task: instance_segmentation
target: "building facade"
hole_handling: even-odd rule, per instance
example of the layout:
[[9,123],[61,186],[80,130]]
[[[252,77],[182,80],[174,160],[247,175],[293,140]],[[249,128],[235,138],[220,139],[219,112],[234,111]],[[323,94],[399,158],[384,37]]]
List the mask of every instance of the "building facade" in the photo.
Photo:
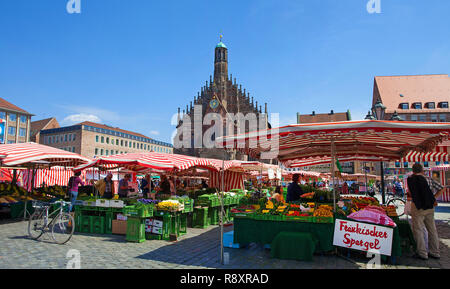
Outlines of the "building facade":
[[[236,159],[246,160],[248,157],[239,153],[232,154],[226,152],[222,149],[213,148],[205,146],[203,138],[215,123],[209,124],[204,124],[204,117],[209,114],[216,114],[220,115],[223,122],[223,131],[222,135],[240,133],[244,132],[236,127],[233,131],[226,131],[227,123],[226,125],[227,114],[241,114],[246,117],[251,115],[258,119],[258,125],[257,129],[265,129],[270,127],[267,116],[267,103],[264,104],[264,114],[262,106],[258,104],[242,86],[237,84],[236,78],[228,74],[228,50],[225,44],[221,41],[215,48],[214,73],[201,89],[198,93],[182,113],[178,107],[178,120],[177,133],[174,140],[175,149],[175,153],[188,155],[198,157]],[[206,137],[207,141],[214,142],[215,138],[219,136],[214,133],[210,138]],[[245,130],[247,133],[249,129],[248,122],[244,120]],[[189,144],[181,146],[176,144],[184,141]],[[194,127],[199,127],[198,132],[194,132]],[[191,141],[186,141],[186,137]],[[200,118],[194,116],[200,115]],[[188,125],[187,118],[190,122]]]
[[32,142],[39,143],[40,136],[40,132],[43,130],[58,128],[61,127],[56,119],[57,118],[51,117],[53,118],[49,118],[41,120],[31,122],[31,135],[30,139]]
[[[439,75],[425,75],[403,76],[375,76],[372,103],[373,108],[377,105],[382,107],[381,119],[388,120],[392,120],[394,116],[404,121],[431,122],[450,122],[450,111],[449,107],[450,97],[450,76],[443,74]],[[410,163],[404,160],[399,160],[395,162],[390,162],[386,170],[386,174],[397,175],[407,174],[412,171],[412,167],[415,163]],[[426,168],[430,168],[447,162],[431,162],[420,162]],[[449,141],[444,146],[450,146]]]
[[22,143],[29,142],[30,138],[31,118],[33,115],[23,109],[18,107],[2,98],[0,98],[0,122],[5,124],[3,135],[3,144]]
[[152,139],[141,134],[101,124],[90,122],[85,122],[71,126],[42,130],[40,133],[40,143],[43,144],[79,154],[86,157],[93,158],[118,154],[148,152],[173,153],[173,148],[171,144]]
[[351,117],[350,110],[347,110],[347,112],[341,113],[336,113],[332,109],[330,113],[315,114],[317,113],[314,111],[310,114],[303,114],[297,113],[297,124],[316,123],[333,122],[346,121],[350,121]]

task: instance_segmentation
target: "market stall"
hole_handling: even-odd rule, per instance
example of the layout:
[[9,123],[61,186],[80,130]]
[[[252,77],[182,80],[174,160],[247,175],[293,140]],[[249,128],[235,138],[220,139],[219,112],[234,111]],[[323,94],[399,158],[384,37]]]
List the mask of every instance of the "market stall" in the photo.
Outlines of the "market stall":
[[449,164],[445,164],[443,165],[442,165],[431,168],[431,177],[438,181],[439,182],[444,186],[445,186],[445,191],[442,195],[438,201],[446,202],[450,202],[450,166]]
[[[336,185],[336,168],[339,164],[336,159],[342,157],[364,157],[377,158],[383,174],[383,161],[399,159],[405,156],[411,151],[426,153],[432,150],[441,142],[448,139],[450,128],[450,124],[400,122],[390,121],[356,121],[329,123],[292,125],[273,129],[220,138],[217,141],[226,148],[243,151],[255,158],[277,158],[286,168],[305,159],[330,157],[332,185]],[[394,249],[398,243],[394,241],[397,224],[394,220],[396,213],[395,208],[389,207],[384,207],[380,204],[372,204],[368,206],[358,206],[359,201],[353,199],[348,203],[337,194],[336,189],[332,190],[328,204],[317,207],[317,201],[313,210],[306,211],[309,202],[300,205],[300,216],[293,212],[292,204],[282,204],[276,209],[274,204],[260,204],[258,209],[254,207],[256,214],[249,208],[238,212],[238,219],[241,214],[259,222],[261,226],[283,226],[283,230],[289,230],[283,222],[294,220],[281,216],[288,209],[288,217],[304,218],[297,221],[313,223],[310,227],[314,227],[318,221],[334,223],[335,237],[341,223],[346,218],[351,219],[361,226],[365,223],[371,223],[377,230],[384,231],[390,238],[382,240],[366,236],[362,238],[376,243],[381,242],[388,247],[382,255],[389,256],[394,256],[399,253]],[[245,230],[241,230],[239,221],[235,222],[234,241],[239,242]],[[342,240],[333,240],[333,246],[344,247]],[[313,232],[309,232],[313,239],[320,240],[320,236]],[[316,197],[319,192],[315,192],[301,197]],[[266,214],[275,215],[275,220],[266,219]],[[377,228],[387,225],[391,226],[392,230]],[[361,251],[374,251],[368,248],[357,247]],[[385,199],[383,186],[383,204]],[[261,213],[257,212],[264,206]],[[381,176],[382,182],[385,177]]]

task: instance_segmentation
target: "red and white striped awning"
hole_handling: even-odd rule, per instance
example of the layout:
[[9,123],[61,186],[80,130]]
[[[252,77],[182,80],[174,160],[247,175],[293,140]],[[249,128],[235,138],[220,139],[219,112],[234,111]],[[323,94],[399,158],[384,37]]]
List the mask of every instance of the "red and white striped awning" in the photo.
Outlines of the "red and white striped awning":
[[49,162],[51,166],[60,166],[73,167],[84,163],[88,163],[90,159],[77,154],[48,146],[29,142],[30,143],[4,144],[0,145],[1,165],[9,167],[16,166],[24,166],[31,163],[41,161]]
[[450,164],[443,164],[445,165],[441,165],[431,168],[432,171],[450,171]]
[[98,158],[87,164],[79,166],[73,170],[77,171],[84,170],[84,169],[95,166],[110,169],[121,167],[134,171],[144,171],[150,169],[165,171],[180,171],[195,167],[203,168],[211,170],[220,170],[217,166],[218,162],[213,162],[208,159],[197,158],[183,155],[150,152],[146,153],[135,153],[107,156]]
[[[296,168],[312,166],[326,164],[330,164],[332,160],[331,161],[331,157],[320,157],[318,158],[310,158],[294,161],[287,161],[286,160],[285,165],[290,168]],[[362,162],[379,162],[383,160],[383,158],[371,156],[341,156],[337,158],[341,164],[347,162],[361,161]]]
[[409,152],[405,157],[400,160],[403,162],[449,162],[450,146],[442,146],[440,145],[435,148],[432,152],[423,153],[412,151],[414,152]]
[[441,142],[448,139],[450,132],[450,123],[432,123],[397,121],[362,120],[364,121],[353,121],[292,125],[266,130],[251,132],[243,134],[217,138],[218,144],[228,149],[236,149],[242,151],[256,158],[277,158],[283,163],[290,160],[298,160],[317,157],[331,157],[331,147],[334,142],[336,156],[351,156],[356,155],[381,157],[392,160],[401,159],[410,151],[426,152],[431,151]]

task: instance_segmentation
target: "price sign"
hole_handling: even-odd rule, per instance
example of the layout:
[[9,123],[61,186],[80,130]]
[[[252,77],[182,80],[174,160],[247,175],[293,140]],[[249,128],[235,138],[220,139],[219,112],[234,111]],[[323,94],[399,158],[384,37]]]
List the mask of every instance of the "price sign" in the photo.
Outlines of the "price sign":
[[381,226],[345,220],[336,219],[333,245],[361,251],[369,252],[384,255],[391,256],[393,235],[393,229]]

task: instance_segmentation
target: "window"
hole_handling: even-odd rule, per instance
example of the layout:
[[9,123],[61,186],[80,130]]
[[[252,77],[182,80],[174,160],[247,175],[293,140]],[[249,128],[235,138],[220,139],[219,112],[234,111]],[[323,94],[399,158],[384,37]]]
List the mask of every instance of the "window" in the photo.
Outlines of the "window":
[[97,144],[99,141],[99,136],[97,134],[96,139]]
[[68,141],[71,142],[72,140],[72,134],[69,134],[68,137]]
[[404,168],[408,168],[408,164],[409,166],[408,162],[404,162]]
[[413,103],[413,108],[416,109],[422,109],[422,103]]
[[73,134],[72,137],[72,141],[75,141],[76,139],[76,134]]
[[436,162],[436,166],[439,166],[440,164],[440,162]]
[[124,144],[124,141],[122,140],[120,142],[120,144],[123,148]]
[[17,120],[17,115],[15,114],[9,114],[9,120],[14,122],[15,121]]
[[100,151],[100,155],[103,155],[104,154],[104,150],[102,148]]
[[98,155],[98,148],[95,148],[95,155]]
[[423,122],[427,121],[426,120],[426,115],[422,114],[420,115],[419,116],[419,120]]
[[438,115],[436,114],[432,114],[431,117],[431,121],[434,122],[438,122]]
[[104,143],[104,137],[102,135],[101,139],[101,143]]
[[444,114],[440,114],[439,117],[439,121],[442,122],[446,122],[446,115]]
[[114,145],[114,140],[115,139],[111,138],[111,144]]
[[439,104],[439,108],[441,108],[448,109],[449,107],[449,106],[448,102],[440,102]]
[[21,137],[25,137],[26,135],[26,129],[24,128],[20,128],[19,131],[19,136]]
[[435,109],[435,103],[433,102],[427,102],[425,107],[429,109]]
[[17,135],[16,134],[16,127],[14,126],[9,126],[8,129],[8,135],[13,136]]
[[147,145],[145,143],[144,145],[144,150],[148,149],[147,148]]
[[418,115],[416,115],[412,114],[411,117],[411,121],[417,121],[418,119]]
[[68,140],[68,135],[66,135],[68,134],[64,135],[64,142],[67,142]]
[[409,103],[401,103],[399,107],[399,108],[404,109],[409,109]]
[[26,124],[27,122],[27,117],[22,115],[21,117],[20,115],[20,122]]
[[136,148],[136,144],[137,143],[133,142],[133,148]]
[[130,140],[129,144],[129,148],[133,147],[132,146],[132,142]]
[[64,136],[62,134],[60,137],[60,142],[62,143],[64,139]]
[[106,157],[107,156],[109,155],[109,150],[105,150]]
[[128,145],[128,141],[125,141],[125,147],[129,146]]
[[429,163],[428,162],[424,162],[424,167],[427,168],[429,167]]
[[75,147],[72,147],[72,152],[75,153]]
[[120,140],[116,139],[116,145],[119,146],[119,141]]
[[4,112],[0,112],[0,119],[6,120],[6,113]]
[[116,154],[119,154],[119,152],[120,151],[116,150]]
[[109,137],[106,138],[106,143],[109,144]]
[[14,144],[16,142],[13,140],[8,140],[8,144]]
[[143,144],[141,142],[140,146],[140,149],[143,149]]

